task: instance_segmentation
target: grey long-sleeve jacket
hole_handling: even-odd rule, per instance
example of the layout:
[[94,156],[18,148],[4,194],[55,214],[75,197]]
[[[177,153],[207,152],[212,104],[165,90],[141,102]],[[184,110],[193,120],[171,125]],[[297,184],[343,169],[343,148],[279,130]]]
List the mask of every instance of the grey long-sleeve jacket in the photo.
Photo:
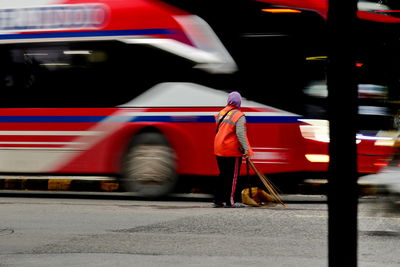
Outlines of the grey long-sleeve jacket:
[[248,147],[246,136],[246,126],[245,128],[246,121],[245,116],[241,116],[243,117],[240,117],[236,124],[236,134],[238,138],[240,144],[245,152],[247,152],[249,148]]

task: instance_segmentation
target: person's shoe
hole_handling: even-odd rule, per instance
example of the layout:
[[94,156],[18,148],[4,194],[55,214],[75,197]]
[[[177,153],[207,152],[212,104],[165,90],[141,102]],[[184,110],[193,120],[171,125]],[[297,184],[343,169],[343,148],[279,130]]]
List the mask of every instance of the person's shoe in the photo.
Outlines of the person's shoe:
[[229,208],[242,208],[246,207],[246,205],[242,203],[237,202],[232,205],[227,205],[224,207]]

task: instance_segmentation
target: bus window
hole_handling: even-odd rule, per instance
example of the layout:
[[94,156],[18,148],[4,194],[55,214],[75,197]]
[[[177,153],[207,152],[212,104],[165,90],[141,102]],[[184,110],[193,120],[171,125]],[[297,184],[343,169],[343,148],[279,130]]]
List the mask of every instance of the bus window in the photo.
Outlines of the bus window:
[[187,79],[198,70],[193,69],[193,63],[169,53],[152,47],[132,44],[127,44],[116,42],[90,42],[78,44],[68,43],[40,44],[42,45],[27,44],[2,47],[1,52],[2,63],[0,71],[0,86],[3,96],[0,101],[0,107],[113,107],[129,101],[153,86],[161,82],[174,81],[181,79]]

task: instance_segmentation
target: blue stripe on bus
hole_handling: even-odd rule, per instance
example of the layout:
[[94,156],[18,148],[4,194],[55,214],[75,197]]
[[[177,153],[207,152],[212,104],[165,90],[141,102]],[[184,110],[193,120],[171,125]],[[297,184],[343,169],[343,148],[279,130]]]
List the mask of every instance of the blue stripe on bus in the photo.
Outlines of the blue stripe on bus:
[[215,117],[213,116],[136,116],[138,117],[134,117],[129,121],[132,122],[163,122],[182,123],[215,123]]
[[[102,122],[107,123],[141,122],[158,122],[181,123],[215,123],[215,119],[214,116],[137,116],[133,117],[121,116],[0,116],[0,123],[98,123]],[[246,116],[247,123],[298,123],[300,117],[292,116]]]
[[106,116],[0,116],[0,122],[5,123],[76,123],[95,123],[100,122],[108,117]]
[[120,30],[98,31],[81,31],[59,32],[45,32],[35,33],[13,34],[0,34],[0,39],[25,39],[46,38],[57,38],[80,37],[87,37],[110,36],[118,36],[141,35],[161,35],[170,34],[174,31],[167,29],[131,29],[129,30]]
[[[215,123],[215,116],[181,116],[183,117],[177,116],[139,116],[131,119],[130,122],[162,122],[185,123]],[[281,116],[246,116],[247,123],[298,123],[299,117],[295,116],[291,117]]]

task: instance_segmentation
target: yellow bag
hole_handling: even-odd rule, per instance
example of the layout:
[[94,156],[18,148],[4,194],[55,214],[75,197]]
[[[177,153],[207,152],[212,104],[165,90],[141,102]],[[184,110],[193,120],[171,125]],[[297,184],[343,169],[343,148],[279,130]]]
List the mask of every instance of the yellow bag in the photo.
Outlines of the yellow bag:
[[[242,199],[242,203],[252,206],[258,207],[263,206],[276,206],[274,205],[279,204],[286,208],[286,204],[282,200],[279,195],[277,190],[270,180],[258,170],[252,161],[248,158],[246,158],[246,165],[247,177],[250,186],[250,165],[253,170],[257,175],[261,181],[264,185],[268,193],[265,191],[257,187],[250,187],[243,189],[241,193]],[[251,190],[248,189],[251,188]]]
[[248,205],[256,207],[267,206],[275,206],[276,204],[273,197],[269,194],[263,190],[257,187],[251,187],[251,191],[247,188],[243,189],[241,193],[242,201],[242,203]]

